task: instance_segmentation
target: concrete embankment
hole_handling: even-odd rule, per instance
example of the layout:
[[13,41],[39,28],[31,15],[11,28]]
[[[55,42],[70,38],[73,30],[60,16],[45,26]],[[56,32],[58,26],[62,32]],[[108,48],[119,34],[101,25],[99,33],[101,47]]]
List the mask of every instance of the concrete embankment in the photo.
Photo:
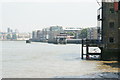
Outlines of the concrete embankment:
[[81,39],[67,39],[67,43],[70,44],[81,44]]

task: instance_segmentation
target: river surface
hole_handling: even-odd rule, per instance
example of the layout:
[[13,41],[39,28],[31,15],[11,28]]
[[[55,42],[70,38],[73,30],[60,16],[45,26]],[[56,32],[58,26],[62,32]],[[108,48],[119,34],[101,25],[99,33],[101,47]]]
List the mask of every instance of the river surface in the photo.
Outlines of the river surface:
[[117,70],[105,65],[101,68],[102,61],[88,60],[81,60],[81,55],[80,53],[81,49],[81,45],[79,44],[73,44],[59,45],[44,43],[37,42],[33,42],[30,44],[26,44],[25,41],[2,41],[0,44],[2,49],[0,51],[2,50],[2,77],[5,78],[52,78],[64,76],[78,76],[85,75],[93,73],[104,72],[110,71],[115,72],[117,72]]

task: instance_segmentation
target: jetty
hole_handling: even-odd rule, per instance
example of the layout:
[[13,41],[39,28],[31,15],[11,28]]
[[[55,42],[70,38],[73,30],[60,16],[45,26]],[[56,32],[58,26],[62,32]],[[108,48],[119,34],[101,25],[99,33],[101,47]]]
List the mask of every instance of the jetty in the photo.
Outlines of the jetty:
[[[103,45],[101,41],[99,40],[94,40],[96,39],[90,40],[92,39],[87,39],[83,40],[82,38],[82,42],[81,53],[81,59],[84,59],[84,55],[85,55],[85,59],[90,59],[90,55],[99,55],[100,57],[101,60],[102,58],[102,50],[103,52],[102,48],[103,50]],[[93,53],[89,52],[89,47],[98,47],[101,51],[101,53],[93,52],[95,53],[91,52]],[[84,49],[82,48],[86,47],[85,50],[86,48],[86,53],[84,53]]]

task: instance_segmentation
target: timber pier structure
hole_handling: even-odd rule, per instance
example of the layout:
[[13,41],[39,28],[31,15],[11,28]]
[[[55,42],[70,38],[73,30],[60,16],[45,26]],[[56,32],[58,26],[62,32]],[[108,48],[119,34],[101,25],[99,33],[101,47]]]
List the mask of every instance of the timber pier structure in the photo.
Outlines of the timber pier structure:
[[[89,47],[93,46],[91,47],[95,46],[100,48],[101,49],[101,53],[100,54],[96,53],[95,52],[94,55],[100,55],[102,57],[99,59],[106,60],[120,60],[120,0],[102,0],[101,5],[102,6],[98,9],[98,13],[99,12],[97,17],[98,19],[98,27],[101,27],[101,41],[97,41],[97,42],[94,40],[82,40],[82,57],[81,57],[83,60],[83,55],[86,55],[86,59],[90,58],[89,57],[89,55],[93,55],[93,54],[94,53],[89,53],[89,51],[88,53]],[[86,47],[86,52],[87,50],[86,54],[83,54],[83,47]]]
[[[84,54],[86,58],[87,59],[91,58],[88,56],[93,55],[99,55],[101,57],[99,59],[101,60],[102,59],[102,55],[103,45],[101,41],[99,40],[88,40],[90,39],[83,40],[82,38],[82,42],[81,53],[81,59],[84,59]],[[89,52],[89,47],[98,47],[101,51],[101,53],[95,52],[93,53]],[[84,46],[86,50],[86,53],[84,53],[84,48],[83,50]]]

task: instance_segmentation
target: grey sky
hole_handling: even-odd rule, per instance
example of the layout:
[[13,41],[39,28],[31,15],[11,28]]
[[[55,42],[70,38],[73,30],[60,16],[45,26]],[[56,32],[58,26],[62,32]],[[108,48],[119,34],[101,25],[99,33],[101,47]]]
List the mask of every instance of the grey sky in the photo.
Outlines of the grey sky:
[[[6,2],[2,3],[1,9],[2,7],[2,31],[6,31],[7,27],[14,29],[12,30],[17,29],[21,32],[30,32],[37,29],[42,29],[42,28],[51,26],[55,25],[59,25],[65,27],[92,27],[97,26],[97,10],[99,7],[96,1],[97,0],[92,0],[92,2],[82,1],[82,0],[78,2],[76,1],[77,2],[72,1],[70,2],[66,0],[66,2],[54,2],[54,0],[50,1],[52,2],[33,2],[26,1],[28,2]],[[40,0],[42,1],[44,0]]]

